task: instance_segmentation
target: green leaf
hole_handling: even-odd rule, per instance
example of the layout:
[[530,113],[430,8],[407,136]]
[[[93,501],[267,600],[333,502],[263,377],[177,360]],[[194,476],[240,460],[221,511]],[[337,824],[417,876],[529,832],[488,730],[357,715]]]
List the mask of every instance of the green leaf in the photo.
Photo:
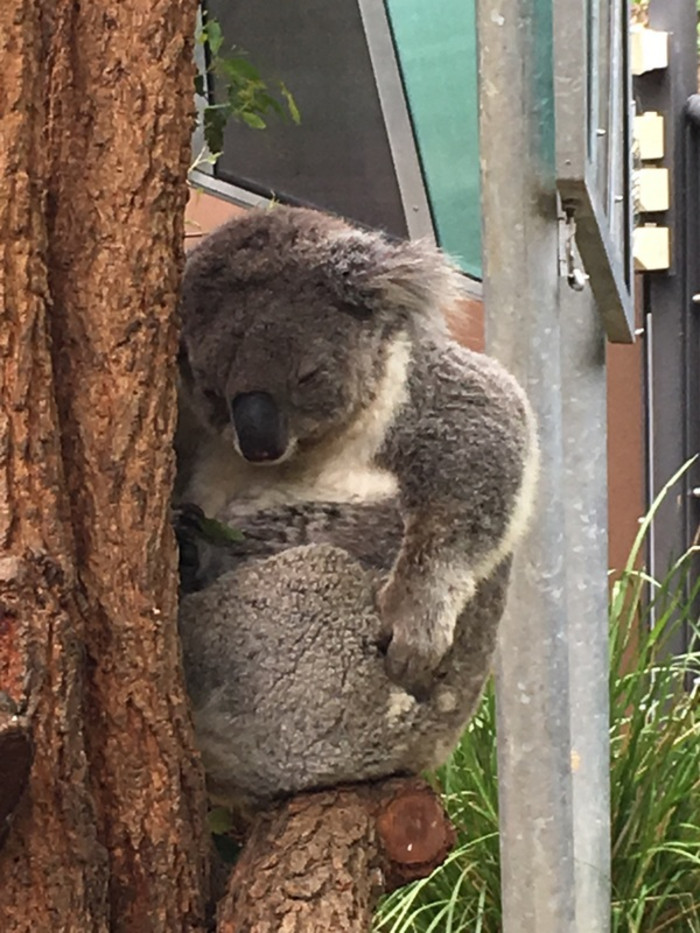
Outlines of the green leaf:
[[240,542],[244,540],[244,535],[241,531],[210,518],[205,518],[201,519],[200,525],[202,533],[213,543]]
[[203,118],[203,124],[205,140],[210,151],[215,152],[221,152],[223,148],[223,132],[228,119],[228,108],[224,105],[213,105],[205,107]]
[[230,58],[222,59],[230,73],[235,74],[252,82],[262,82],[261,76],[258,70],[250,61],[245,58],[240,56]]
[[301,116],[292,94],[283,82],[280,82],[280,90],[287,104],[287,107],[292,120],[295,124],[299,125],[301,121]]
[[215,19],[208,19],[204,25],[202,31],[209,46],[212,56],[217,56],[220,49],[223,43],[223,33],[219,22]]
[[256,129],[266,129],[266,122],[256,113],[248,111],[244,111],[240,115],[243,122],[250,127]]
[[284,109],[278,101],[267,93],[263,91],[255,97],[254,105],[258,112],[267,112],[271,110],[281,116],[285,115]]
[[223,834],[229,832],[233,827],[232,815],[229,809],[223,806],[219,806],[211,809],[207,815],[207,823],[210,832],[216,834]]
[[[267,127],[266,114],[273,113],[284,119],[290,118],[296,124],[300,124],[300,113],[291,93],[283,82],[276,83],[272,88],[262,77],[259,70],[247,57],[243,50],[231,47],[228,52],[223,53],[224,39],[222,28],[216,19],[207,19],[196,36],[197,41],[208,45],[209,55],[208,72],[216,75],[219,79],[217,90],[218,103],[204,107],[202,122],[206,146],[211,154],[211,161],[215,162],[223,148],[224,131],[229,120],[233,119],[255,130],[261,130]],[[195,92],[201,97],[208,98],[205,76],[200,74],[195,77]]]

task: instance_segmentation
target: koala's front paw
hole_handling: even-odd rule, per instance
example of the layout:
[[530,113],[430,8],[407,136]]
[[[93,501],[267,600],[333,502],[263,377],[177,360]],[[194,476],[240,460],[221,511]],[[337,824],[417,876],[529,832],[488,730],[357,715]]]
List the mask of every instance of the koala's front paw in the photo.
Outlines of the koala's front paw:
[[428,699],[436,684],[435,672],[445,652],[436,651],[433,645],[403,637],[406,633],[395,632],[387,650],[385,666],[388,677],[421,702]]
[[183,593],[194,592],[200,588],[198,579],[200,563],[199,544],[202,534],[202,524],[205,519],[204,512],[197,506],[188,502],[171,509],[171,520],[177,541],[179,553],[179,568],[180,586]]
[[435,685],[435,673],[440,663],[452,645],[455,619],[443,619],[433,606],[423,607],[420,602],[406,599],[405,594],[397,594],[397,588],[388,583],[378,596],[379,610],[382,621],[382,640],[390,640],[386,653],[386,670],[390,679],[420,700],[427,699]]

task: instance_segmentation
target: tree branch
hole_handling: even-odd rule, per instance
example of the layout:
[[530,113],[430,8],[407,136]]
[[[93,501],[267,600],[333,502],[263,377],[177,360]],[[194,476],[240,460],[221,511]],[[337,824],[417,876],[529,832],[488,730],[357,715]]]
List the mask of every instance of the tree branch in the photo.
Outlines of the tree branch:
[[438,797],[426,782],[418,778],[395,778],[379,783],[348,786],[297,796],[257,815],[218,910],[217,933],[322,933],[366,933],[370,928],[372,912],[380,895],[428,874],[443,861],[455,842],[455,832]]

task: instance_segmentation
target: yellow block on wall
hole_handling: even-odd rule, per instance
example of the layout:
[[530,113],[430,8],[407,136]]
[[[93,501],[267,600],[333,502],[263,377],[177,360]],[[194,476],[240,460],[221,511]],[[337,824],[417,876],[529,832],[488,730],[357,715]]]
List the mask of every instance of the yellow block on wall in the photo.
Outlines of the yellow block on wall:
[[639,75],[655,69],[668,67],[668,33],[651,29],[635,24],[630,31],[631,70],[633,75]]
[[642,168],[635,174],[638,187],[639,207],[640,212],[656,212],[668,210],[670,205],[669,186],[669,171],[665,168]]
[[644,161],[661,159],[664,154],[664,117],[656,111],[648,111],[634,117],[634,136],[638,145],[640,158]]
[[670,265],[670,235],[669,228],[652,225],[646,225],[635,229],[633,233],[633,251],[635,270],[640,271],[651,271],[668,269]]

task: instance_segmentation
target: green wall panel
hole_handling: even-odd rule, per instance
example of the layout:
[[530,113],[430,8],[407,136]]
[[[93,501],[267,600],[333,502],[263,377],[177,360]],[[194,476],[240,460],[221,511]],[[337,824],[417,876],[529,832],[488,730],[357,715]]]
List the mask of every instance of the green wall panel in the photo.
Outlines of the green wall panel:
[[466,273],[481,277],[481,229],[478,138],[477,54],[474,0],[385,0],[406,90],[440,244],[459,260]]

